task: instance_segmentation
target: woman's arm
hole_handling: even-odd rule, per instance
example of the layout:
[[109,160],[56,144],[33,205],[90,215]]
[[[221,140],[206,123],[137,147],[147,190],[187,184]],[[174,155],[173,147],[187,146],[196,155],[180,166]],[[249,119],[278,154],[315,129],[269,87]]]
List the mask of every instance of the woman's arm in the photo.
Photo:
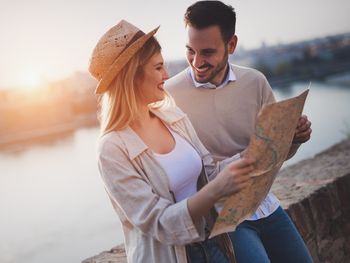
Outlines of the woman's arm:
[[244,158],[243,159],[237,160],[227,165],[217,176],[194,195],[188,199],[188,208],[191,216],[194,222],[196,222],[206,215],[213,206],[217,202],[222,198],[233,194],[238,192],[247,186],[250,179],[249,173],[253,170],[253,162]]

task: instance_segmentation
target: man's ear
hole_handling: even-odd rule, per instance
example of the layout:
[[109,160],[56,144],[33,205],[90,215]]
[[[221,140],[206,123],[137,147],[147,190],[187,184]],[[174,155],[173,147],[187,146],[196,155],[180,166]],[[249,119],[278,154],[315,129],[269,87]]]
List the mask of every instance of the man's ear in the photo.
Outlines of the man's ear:
[[233,35],[229,41],[227,45],[228,49],[228,53],[230,54],[233,54],[237,45],[238,39],[239,38],[235,35]]

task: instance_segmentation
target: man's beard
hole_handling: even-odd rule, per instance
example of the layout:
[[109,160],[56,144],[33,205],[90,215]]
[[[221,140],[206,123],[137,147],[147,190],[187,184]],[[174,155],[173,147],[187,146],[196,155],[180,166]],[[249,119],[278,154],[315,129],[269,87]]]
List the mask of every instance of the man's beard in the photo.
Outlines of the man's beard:
[[[196,73],[194,75],[195,78],[198,83],[205,83],[209,82],[212,83],[212,81],[226,66],[228,62],[228,52],[226,48],[224,56],[221,62],[214,68],[214,66],[208,63],[205,64],[200,67],[199,69],[207,67],[211,68],[208,70],[213,70],[210,74],[209,76],[204,79],[197,79]],[[196,72],[195,70],[193,71]]]

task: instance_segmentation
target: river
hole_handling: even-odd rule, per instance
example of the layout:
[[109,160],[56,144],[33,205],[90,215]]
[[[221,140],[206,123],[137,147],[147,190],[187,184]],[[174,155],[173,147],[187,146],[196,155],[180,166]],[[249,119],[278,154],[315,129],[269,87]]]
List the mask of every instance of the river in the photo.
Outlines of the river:
[[[123,241],[120,223],[107,197],[98,173],[95,150],[98,133],[98,128],[90,128],[77,130],[73,135],[64,138],[51,144],[35,145],[28,149],[16,153],[0,152],[0,200],[1,218],[0,231],[1,235],[0,244],[0,263],[46,263],[77,262],[106,250]],[[312,84],[305,106],[304,111],[312,122],[313,133],[310,141],[301,147],[296,156],[284,165],[289,165],[303,159],[308,158],[336,143],[350,135],[350,86],[319,82]],[[274,91],[277,100],[285,99],[300,93],[307,87],[308,83],[295,83],[287,89]]]

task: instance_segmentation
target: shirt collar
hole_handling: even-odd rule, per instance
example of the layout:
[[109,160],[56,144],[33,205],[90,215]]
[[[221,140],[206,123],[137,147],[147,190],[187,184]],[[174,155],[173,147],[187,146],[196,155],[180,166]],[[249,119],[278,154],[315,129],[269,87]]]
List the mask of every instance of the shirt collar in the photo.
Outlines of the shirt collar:
[[[128,126],[124,130],[118,131],[118,133],[123,141],[130,159],[134,159],[143,152],[149,148],[136,133],[133,129]],[[163,121],[170,126],[171,126],[176,122],[184,118],[185,114],[178,108],[171,105],[166,105],[155,109],[150,107],[150,111],[157,116]]]
[[200,83],[195,80],[193,70],[190,66],[188,69],[188,73],[192,80],[196,88],[200,88],[215,89],[221,88],[225,86],[228,83],[236,80],[236,77],[230,64],[228,64],[229,68],[228,74],[226,76],[225,80],[218,86],[215,85],[209,82],[205,83]]

